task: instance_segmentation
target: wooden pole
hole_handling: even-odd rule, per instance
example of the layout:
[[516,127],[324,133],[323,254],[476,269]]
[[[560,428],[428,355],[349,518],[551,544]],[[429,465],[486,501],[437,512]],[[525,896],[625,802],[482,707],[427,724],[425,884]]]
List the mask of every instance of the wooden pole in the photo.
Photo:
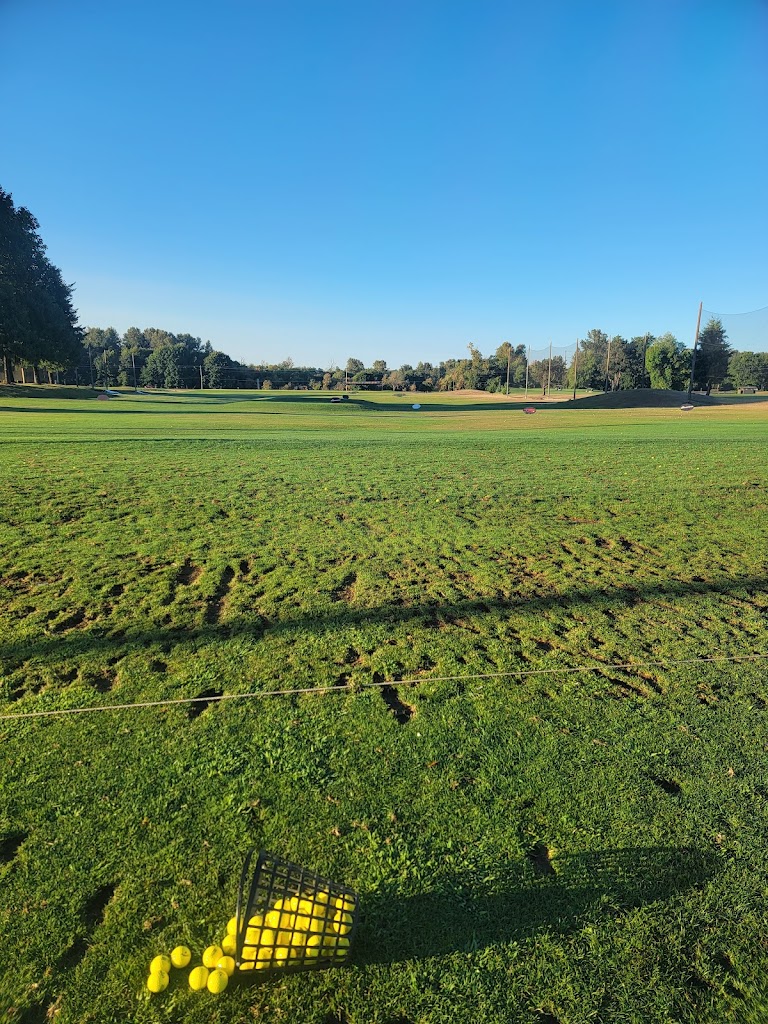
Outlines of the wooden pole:
[[608,340],[608,344],[606,364],[605,377],[604,388],[604,392],[608,392],[608,380],[609,368],[611,345],[612,338],[609,335]]
[[525,396],[527,400],[528,394],[528,376],[529,358],[530,348],[529,345],[526,349],[526,365],[525,388]]
[[506,395],[509,395],[510,366],[511,360],[511,343],[507,341],[508,355],[507,367],[506,386]]
[[700,303],[698,314],[694,346],[692,356],[691,372],[687,397],[689,402],[691,401],[697,348],[699,336],[703,302]]
[[642,361],[642,365],[641,384],[643,388],[645,387],[646,377],[646,357],[648,338],[648,333],[646,332],[644,339]]
[[551,370],[552,348],[552,344],[550,339],[549,348],[549,352],[548,375],[547,388],[545,393],[551,393]]
[[573,395],[573,400],[576,400],[577,380],[578,358],[579,342],[577,338],[574,365],[574,372]]

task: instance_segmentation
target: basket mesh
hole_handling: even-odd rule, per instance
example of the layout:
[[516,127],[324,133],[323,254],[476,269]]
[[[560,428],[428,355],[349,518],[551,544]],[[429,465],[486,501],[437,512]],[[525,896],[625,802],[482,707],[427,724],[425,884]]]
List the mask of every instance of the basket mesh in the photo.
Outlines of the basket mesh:
[[346,963],[358,920],[358,898],[351,889],[323,878],[297,865],[261,850],[251,874],[252,853],[246,859],[241,877],[237,908],[236,963],[239,971],[301,971],[323,969]]

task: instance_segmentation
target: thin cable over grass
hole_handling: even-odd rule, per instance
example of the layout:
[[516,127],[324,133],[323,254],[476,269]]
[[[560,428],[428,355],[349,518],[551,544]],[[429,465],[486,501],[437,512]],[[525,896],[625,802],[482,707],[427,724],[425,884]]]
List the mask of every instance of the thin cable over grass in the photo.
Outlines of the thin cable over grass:
[[229,700],[313,694],[354,692],[358,689],[369,689],[396,686],[406,686],[429,682],[467,681],[509,677],[522,677],[545,674],[554,675],[599,672],[606,674],[611,672],[651,667],[672,667],[711,663],[729,663],[764,660],[768,659],[768,654],[755,654],[669,660],[663,661],[658,660],[617,664],[604,664],[563,668],[539,668],[489,673],[423,677],[363,683],[358,687],[353,684],[236,693],[154,701],[58,709],[0,715],[0,720],[26,719],[98,712],[130,710],[145,708],[193,704],[201,702],[208,704]]

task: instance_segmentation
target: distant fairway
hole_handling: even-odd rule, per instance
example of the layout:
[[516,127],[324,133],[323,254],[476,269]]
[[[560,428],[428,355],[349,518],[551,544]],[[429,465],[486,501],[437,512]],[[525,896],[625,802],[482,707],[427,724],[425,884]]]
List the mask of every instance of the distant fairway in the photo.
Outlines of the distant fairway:
[[[436,395],[355,395],[336,405],[323,393],[256,392],[125,395],[108,403],[59,393],[41,400],[0,389],[0,715],[317,686],[337,692],[0,722],[0,930],[4,936],[0,1021],[26,1024],[124,1021],[325,1024],[578,1024],[582,1022],[765,1021],[768,1013],[768,811],[768,403],[734,399],[683,412],[678,407],[610,408],[606,395],[522,413],[522,402]],[[239,867],[256,844],[356,888],[364,913],[350,968],[234,986],[220,997],[191,993],[179,971],[166,992],[152,997],[142,988],[150,959],[184,941],[199,955],[233,915]],[[669,663],[748,656],[767,660]]]

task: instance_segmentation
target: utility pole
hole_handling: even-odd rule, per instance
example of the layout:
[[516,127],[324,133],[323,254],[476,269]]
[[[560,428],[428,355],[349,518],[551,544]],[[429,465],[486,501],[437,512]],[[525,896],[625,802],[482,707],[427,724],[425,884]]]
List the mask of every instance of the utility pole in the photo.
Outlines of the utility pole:
[[530,346],[527,346],[526,351],[526,364],[525,387],[525,394],[526,400],[528,396],[529,360]]
[[506,394],[508,397],[509,393],[510,369],[511,357],[511,343],[507,341],[507,348],[508,356],[507,365],[506,388]]
[[107,356],[107,351],[105,348],[103,354],[104,378],[104,386],[107,390],[109,386],[108,367]]
[[200,378],[201,390],[204,390],[203,369],[202,363],[201,363],[199,368],[200,372]]
[[645,387],[646,379],[646,354],[648,339],[648,333],[646,332],[643,340],[644,342],[643,347],[642,364],[641,383],[643,387]]
[[687,397],[689,403],[692,395],[697,347],[699,336],[703,302],[700,302],[698,314],[695,338],[692,358],[690,379]]
[[578,359],[579,343],[577,338],[575,355],[574,362],[574,371],[573,394],[573,400],[576,400],[577,380]]
[[548,375],[547,386],[545,394],[547,393],[551,393],[551,370],[552,348],[552,343],[550,338],[549,347],[549,352]]
[[606,364],[605,377],[604,388],[604,392],[608,391],[610,353],[611,349],[611,344],[612,340],[610,336],[608,338],[608,344]]
[[90,346],[88,348],[89,357],[90,377],[90,384],[92,390],[94,386],[93,365],[92,350]]
[[136,392],[138,390],[137,381],[136,369],[135,364],[135,355],[132,351],[131,355],[134,383],[134,388]]

